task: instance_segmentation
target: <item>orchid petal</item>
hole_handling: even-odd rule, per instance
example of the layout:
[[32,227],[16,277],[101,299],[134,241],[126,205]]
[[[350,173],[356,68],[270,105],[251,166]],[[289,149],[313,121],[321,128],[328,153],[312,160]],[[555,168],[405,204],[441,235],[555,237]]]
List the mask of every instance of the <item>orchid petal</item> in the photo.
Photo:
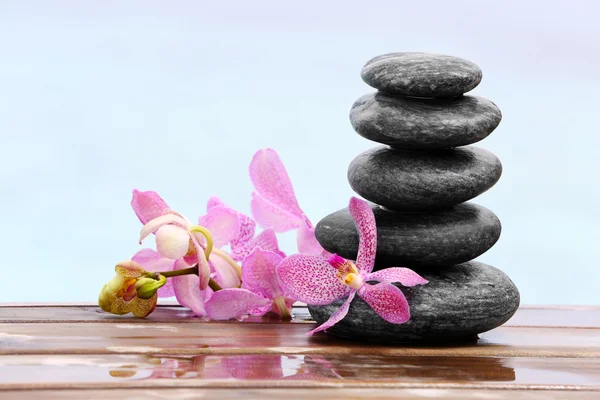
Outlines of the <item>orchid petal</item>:
[[166,214],[153,219],[144,225],[141,230],[140,235],[139,241],[140,243],[148,236],[152,233],[157,231],[161,226],[166,225],[174,225],[186,229],[188,228],[189,224],[185,219],[180,216],[173,214]]
[[366,202],[355,197],[351,197],[349,205],[349,211],[355,223],[359,236],[359,243],[358,254],[356,260],[356,264],[359,270],[369,273],[373,270],[377,246],[377,233],[375,217],[371,208]]
[[134,188],[132,196],[131,205],[135,213],[141,222],[145,224],[154,219],[164,214],[164,211],[169,209],[168,205],[164,201],[155,191],[147,191],[141,192]]
[[336,275],[336,270],[329,264],[325,258],[316,255],[300,254],[294,254],[284,259],[277,268],[277,274],[282,288],[287,296],[311,305],[323,305],[328,304],[348,294],[351,289],[340,281]]
[[323,253],[324,249],[317,240],[315,234],[315,229],[309,219],[303,214],[303,222],[300,226],[297,232],[297,245],[299,253],[310,254],[317,254],[319,255]]
[[277,307],[271,300],[267,305],[254,308],[247,314],[251,316],[256,316],[260,317],[263,316],[269,312],[274,312],[274,309],[277,309]]
[[388,268],[365,275],[364,280],[367,281],[373,280],[383,282],[391,283],[398,282],[407,287],[426,284],[428,283],[428,281],[410,269],[406,268],[394,267],[396,268]]
[[230,288],[216,291],[205,303],[205,308],[208,316],[214,320],[226,320],[243,316],[251,313],[254,309],[264,307],[272,302],[248,290],[239,288]]
[[188,252],[190,239],[190,234],[186,229],[173,225],[162,225],[156,233],[156,248],[159,254],[167,258],[175,260],[181,258]]
[[144,271],[143,267],[138,263],[133,260],[126,260],[120,262],[115,266],[115,270],[117,273],[125,278],[136,278],[141,276]]
[[277,254],[284,258],[286,254],[279,250],[277,238],[275,232],[271,229],[266,229],[254,238],[246,243],[242,246],[235,246],[232,242],[232,258],[235,260],[244,260],[255,248],[259,248],[264,251],[269,251]]
[[[173,280],[173,287],[177,301],[183,306],[190,308],[197,316],[206,316],[206,311],[204,305],[208,290],[200,290],[199,277],[195,275],[183,275],[181,276],[172,277],[167,280]],[[186,268],[189,267],[181,260],[176,260],[174,270]]]
[[[233,239],[228,241],[232,248],[245,246],[254,237],[256,225],[255,221],[248,216],[227,206],[219,197],[212,197],[208,200],[207,207],[207,214],[210,214],[211,209],[221,207],[219,208],[224,208],[236,214],[237,218],[238,228],[237,233]],[[207,226],[211,232],[212,232],[211,228]]]
[[209,199],[207,202],[207,212],[212,208],[218,206],[225,206],[225,204],[219,197],[213,196],[209,198]]
[[234,288],[239,287],[241,283],[239,277],[237,273],[231,266],[227,261],[220,257],[216,256],[211,256],[209,261],[216,275],[215,279],[219,285],[223,288]]
[[410,312],[408,303],[402,291],[395,286],[387,282],[383,282],[375,285],[365,284],[358,291],[359,296],[380,316],[387,321],[396,324],[404,323],[410,319]]
[[291,213],[284,209],[269,202],[256,192],[252,192],[251,208],[252,214],[257,223],[264,228],[271,228],[277,232],[284,232],[295,229],[301,226],[302,222],[301,217]]
[[325,330],[331,327],[341,320],[347,315],[350,305],[356,294],[356,291],[352,291],[349,295],[345,302],[341,305],[339,309],[332,314],[329,319],[319,326],[306,334],[310,336],[317,332]]
[[280,255],[268,251],[264,251],[259,248],[255,248],[249,256],[244,261],[242,265],[242,287],[266,298],[271,299],[275,299],[283,295],[277,276],[277,267],[283,259]]
[[282,209],[295,216],[300,217],[303,213],[299,206],[289,176],[276,151],[269,149],[259,150],[254,156],[249,167],[250,178],[257,192],[268,202]]
[[231,241],[231,245],[232,249],[235,247],[239,247],[243,246],[247,243],[253,239],[255,232],[256,228],[256,224],[254,220],[248,216],[242,213],[238,212],[239,229],[237,237]]
[[208,210],[207,214],[199,218],[198,225],[206,227],[210,232],[213,239],[214,246],[220,248],[236,238],[239,232],[239,224],[237,212],[228,207],[220,206],[214,206]]
[[[197,263],[200,289],[204,290],[207,288],[210,278],[210,267],[206,258],[204,250],[196,238],[192,235],[190,235],[190,238],[195,250],[196,254],[194,258],[194,263]],[[182,262],[186,263],[190,260],[185,256]]]
[[[154,250],[146,248],[139,251],[132,257],[132,260],[138,263],[148,272],[156,272],[169,271],[173,270],[175,262],[174,260],[163,257]],[[167,298],[175,295],[173,287],[172,279],[167,279],[166,284],[157,291],[160,298]]]

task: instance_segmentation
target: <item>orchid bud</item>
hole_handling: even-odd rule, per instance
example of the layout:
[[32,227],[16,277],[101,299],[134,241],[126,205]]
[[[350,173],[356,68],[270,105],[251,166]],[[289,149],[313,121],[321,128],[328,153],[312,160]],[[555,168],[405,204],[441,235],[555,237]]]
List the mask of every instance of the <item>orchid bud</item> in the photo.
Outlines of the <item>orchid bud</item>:
[[155,280],[151,278],[144,278],[140,279],[136,285],[137,293],[137,297],[141,299],[149,299],[153,297],[157,293],[158,289],[165,285],[166,281],[166,277],[160,274],[159,280]]

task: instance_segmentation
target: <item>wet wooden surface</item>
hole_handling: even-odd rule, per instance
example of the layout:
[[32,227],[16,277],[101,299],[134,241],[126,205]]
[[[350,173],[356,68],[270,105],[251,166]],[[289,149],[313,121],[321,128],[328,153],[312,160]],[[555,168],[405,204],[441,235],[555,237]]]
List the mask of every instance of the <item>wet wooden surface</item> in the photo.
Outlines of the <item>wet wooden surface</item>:
[[161,306],[147,320],[109,315],[90,305],[40,305],[0,304],[0,399],[68,399],[83,398],[92,399],[216,398],[302,399],[312,397],[327,399],[350,398],[397,398],[404,399],[437,398],[460,399],[600,399],[600,307],[524,307],[504,326],[483,334],[477,342],[469,345],[392,347],[336,340],[319,333],[310,339],[304,334],[314,326],[305,308],[296,307],[291,324],[268,318],[249,318],[241,322],[206,322],[194,317],[182,307]]

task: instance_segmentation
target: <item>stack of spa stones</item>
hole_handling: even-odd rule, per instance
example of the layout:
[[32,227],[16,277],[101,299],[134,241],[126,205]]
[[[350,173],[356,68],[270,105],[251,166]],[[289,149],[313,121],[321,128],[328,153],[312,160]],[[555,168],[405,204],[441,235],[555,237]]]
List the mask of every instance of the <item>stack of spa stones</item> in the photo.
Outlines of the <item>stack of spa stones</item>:
[[[497,157],[484,149],[468,145],[486,138],[501,122],[501,112],[493,102],[480,97],[463,95],[478,85],[482,78],[482,71],[473,63],[456,57],[421,53],[391,53],[374,58],[365,65],[361,74],[364,81],[379,91],[360,97],[351,108],[350,117],[353,128],[366,139],[385,144],[363,152],[349,165],[348,180],[354,191],[372,203],[377,225],[378,240],[375,270],[399,266],[413,269],[429,280],[428,284],[411,288],[399,286],[406,296],[411,309],[411,320],[398,326],[384,321],[358,296],[353,300],[347,317],[326,332],[336,336],[380,342],[402,342],[421,341],[444,342],[476,339],[477,335],[503,324],[514,314],[519,305],[519,292],[511,280],[497,268],[472,260],[490,249],[499,240],[501,225],[495,214],[482,206],[467,201],[490,189],[500,178],[502,167]],[[316,227],[316,237],[325,249],[349,259],[357,258],[358,235],[347,208],[323,218]],[[327,306],[310,306],[310,313],[321,324],[341,305],[342,300]]]

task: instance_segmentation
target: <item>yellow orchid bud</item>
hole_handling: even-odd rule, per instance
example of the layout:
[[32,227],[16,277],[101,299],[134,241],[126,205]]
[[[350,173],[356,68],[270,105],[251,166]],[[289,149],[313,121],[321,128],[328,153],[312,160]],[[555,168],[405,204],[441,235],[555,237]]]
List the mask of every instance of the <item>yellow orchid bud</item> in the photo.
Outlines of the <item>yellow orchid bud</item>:
[[135,284],[135,288],[139,293],[139,289],[145,285],[157,282],[156,280],[152,278],[145,277],[137,280]]
[[[158,289],[166,284],[166,277],[160,274],[160,280],[155,280],[150,278],[144,278],[139,281],[140,285],[136,284],[136,288],[138,288],[137,293],[137,297],[141,299],[148,299],[152,297],[157,293]],[[150,279],[150,281],[146,280]]]

